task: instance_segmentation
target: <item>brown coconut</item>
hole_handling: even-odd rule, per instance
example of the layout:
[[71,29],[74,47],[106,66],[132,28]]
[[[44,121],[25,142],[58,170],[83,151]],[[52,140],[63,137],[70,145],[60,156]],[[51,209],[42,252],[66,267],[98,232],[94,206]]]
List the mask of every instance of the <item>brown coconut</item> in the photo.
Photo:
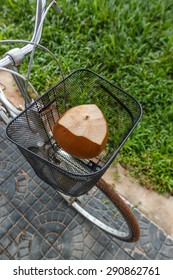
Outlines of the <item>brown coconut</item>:
[[103,114],[96,104],[87,104],[83,105],[76,106],[70,109],[63,114],[58,120],[55,124],[53,130],[53,135],[56,141],[59,145],[61,147],[68,153],[75,157],[82,158],[91,158],[95,157],[103,151],[105,147],[108,137],[108,126],[105,118]]

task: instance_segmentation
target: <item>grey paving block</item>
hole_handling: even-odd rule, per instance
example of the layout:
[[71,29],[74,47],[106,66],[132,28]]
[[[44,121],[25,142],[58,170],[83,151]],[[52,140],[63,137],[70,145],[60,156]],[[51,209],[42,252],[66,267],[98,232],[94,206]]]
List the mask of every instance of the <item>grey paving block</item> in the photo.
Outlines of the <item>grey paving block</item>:
[[132,258],[132,256],[131,256],[124,251],[125,250],[119,249],[116,254],[114,258],[114,259],[119,260],[131,260]]
[[102,260],[112,260],[112,256],[106,249],[103,253],[103,255],[102,253],[99,259]]
[[105,249],[110,241],[110,237],[106,235],[108,234],[101,232],[99,236],[98,241],[102,246],[104,246]]

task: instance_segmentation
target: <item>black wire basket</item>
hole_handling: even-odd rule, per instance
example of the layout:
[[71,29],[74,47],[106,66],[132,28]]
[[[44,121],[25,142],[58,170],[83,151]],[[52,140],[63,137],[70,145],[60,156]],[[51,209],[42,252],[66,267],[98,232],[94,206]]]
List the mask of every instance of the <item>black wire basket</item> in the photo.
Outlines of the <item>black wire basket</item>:
[[[34,170],[37,175],[45,182],[65,194],[76,197],[84,194],[92,188],[104,173],[113,161],[119,151],[134,129],[141,118],[142,110],[140,104],[134,97],[97,74],[90,70],[83,69],[79,69],[70,74],[64,79],[52,87],[41,97],[33,103],[18,116],[7,126],[6,133],[9,140],[16,144],[18,148]],[[96,104],[103,113],[108,124],[109,132],[109,137],[105,149],[96,158],[86,159],[78,159],[65,152],[54,140],[52,131],[55,123],[62,114],[67,110],[73,107],[82,104]]]

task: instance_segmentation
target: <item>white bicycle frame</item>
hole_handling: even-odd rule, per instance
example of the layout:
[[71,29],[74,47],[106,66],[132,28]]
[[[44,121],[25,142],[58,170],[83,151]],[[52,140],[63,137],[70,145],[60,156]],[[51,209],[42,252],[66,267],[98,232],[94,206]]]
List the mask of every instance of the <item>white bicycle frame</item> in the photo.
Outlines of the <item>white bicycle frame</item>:
[[[27,92],[27,88],[29,84],[29,77],[33,58],[35,49],[39,42],[41,38],[44,20],[49,9],[52,7],[59,13],[62,13],[61,9],[58,6],[55,0],[37,0],[36,12],[34,30],[32,38],[24,47],[20,48],[15,48],[10,50],[5,54],[4,58],[0,59],[0,70],[6,71],[11,73],[24,99],[26,105],[29,105],[32,101],[30,97]],[[7,99],[2,89],[0,87],[0,116],[6,124],[13,118],[17,116],[21,111],[16,109]],[[18,73],[18,66],[20,66],[24,59],[27,54],[31,54],[30,60],[30,64],[28,68],[28,73],[26,79]],[[21,42],[24,40],[0,40],[0,43],[5,43],[21,41]],[[47,8],[47,2],[51,2],[50,3]],[[9,116],[7,118],[7,111]]]

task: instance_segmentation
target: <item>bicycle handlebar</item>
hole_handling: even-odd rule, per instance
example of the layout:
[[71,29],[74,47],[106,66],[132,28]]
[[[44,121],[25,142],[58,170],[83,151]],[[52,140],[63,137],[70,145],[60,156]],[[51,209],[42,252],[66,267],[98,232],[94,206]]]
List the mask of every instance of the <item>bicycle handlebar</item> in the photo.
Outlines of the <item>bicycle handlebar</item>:
[[[55,0],[37,0],[36,16],[35,19],[34,32],[32,37],[31,42],[35,42],[33,43],[38,44],[41,38],[43,25],[45,17],[49,8],[52,6],[55,10],[56,12],[61,13],[62,13],[61,9],[58,6]],[[0,67],[5,67],[7,68],[11,66],[16,66],[20,65],[24,58],[26,54],[31,53],[34,47],[34,45],[32,44],[27,44],[27,45],[21,48],[17,48],[13,49],[6,53],[4,58],[0,59]],[[50,2],[49,6],[46,11],[46,2],[48,1]]]

